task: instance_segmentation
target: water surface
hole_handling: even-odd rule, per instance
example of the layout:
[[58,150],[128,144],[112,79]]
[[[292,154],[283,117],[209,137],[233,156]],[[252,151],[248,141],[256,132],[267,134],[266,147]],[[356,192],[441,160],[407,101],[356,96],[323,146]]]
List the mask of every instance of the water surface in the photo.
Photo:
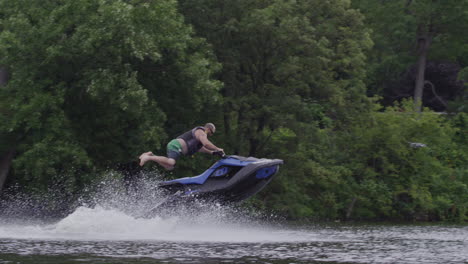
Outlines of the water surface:
[[32,200],[27,197],[14,196],[6,206],[0,206],[0,263],[207,263],[262,263],[266,264],[303,263],[468,263],[468,226],[377,225],[313,224],[306,226],[293,226],[276,223],[264,215],[256,215],[238,208],[224,207],[214,204],[190,211],[180,211],[169,217],[141,218],[142,213],[154,208],[154,204],[164,198],[155,187],[160,179],[151,175],[143,176],[129,188],[116,180],[103,181],[94,193],[88,194],[87,202],[92,201],[91,206],[84,203],[69,215],[59,220],[46,222],[35,220],[29,216],[32,208],[40,208],[49,201],[60,201],[63,195],[59,192],[49,192],[49,196]]
[[341,224],[294,227],[239,218],[233,219],[231,215],[222,210],[196,216],[146,219],[137,218],[115,209],[93,208],[80,207],[72,214],[60,221],[53,223],[33,223],[26,221],[0,220],[0,263],[468,263],[468,226],[366,225],[349,225]]

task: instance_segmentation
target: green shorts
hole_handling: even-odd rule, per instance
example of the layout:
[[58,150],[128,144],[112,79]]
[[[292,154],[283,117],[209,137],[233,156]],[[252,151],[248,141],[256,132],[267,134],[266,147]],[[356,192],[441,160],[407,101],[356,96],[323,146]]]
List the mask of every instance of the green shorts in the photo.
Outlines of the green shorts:
[[167,145],[167,157],[172,159],[177,160],[182,154],[182,147],[180,143],[177,139],[172,139]]

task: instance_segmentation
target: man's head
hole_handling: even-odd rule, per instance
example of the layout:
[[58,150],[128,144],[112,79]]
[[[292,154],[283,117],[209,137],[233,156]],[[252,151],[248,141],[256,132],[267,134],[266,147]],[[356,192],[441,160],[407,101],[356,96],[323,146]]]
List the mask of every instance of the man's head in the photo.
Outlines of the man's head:
[[206,134],[210,136],[214,134],[216,130],[216,128],[214,124],[212,123],[206,123],[204,127],[205,127],[205,132],[208,133]]

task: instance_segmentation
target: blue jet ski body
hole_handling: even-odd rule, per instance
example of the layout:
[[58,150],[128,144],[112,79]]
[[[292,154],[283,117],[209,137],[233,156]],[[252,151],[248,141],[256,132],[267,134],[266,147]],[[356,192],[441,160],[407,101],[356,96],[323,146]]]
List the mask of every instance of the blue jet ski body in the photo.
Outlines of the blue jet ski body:
[[279,165],[284,162],[279,159],[260,159],[252,157],[246,157],[231,155],[219,160],[203,173],[197,176],[177,179],[161,182],[159,186],[173,194],[173,199],[168,199],[173,201],[185,198],[191,198],[215,200],[220,203],[225,203],[238,202],[246,199],[254,195],[265,187],[273,178],[277,173],[279,169]]

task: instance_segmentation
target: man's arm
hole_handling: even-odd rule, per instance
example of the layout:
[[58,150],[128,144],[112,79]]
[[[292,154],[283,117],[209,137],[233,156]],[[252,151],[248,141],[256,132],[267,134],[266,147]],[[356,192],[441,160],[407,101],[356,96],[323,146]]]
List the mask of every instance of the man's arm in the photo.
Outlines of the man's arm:
[[200,152],[209,154],[213,154],[214,151],[208,149],[204,147],[203,147],[198,151]]
[[195,131],[195,135],[199,141],[203,144],[203,148],[199,150],[205,149],[209,151],[211,152],[204,152],[206,153],[210,153],[213,151],[223,151],[223,149],[217,147],[212,143],[209,141],[206,134],[203,130],[199,129],[200,130]]

